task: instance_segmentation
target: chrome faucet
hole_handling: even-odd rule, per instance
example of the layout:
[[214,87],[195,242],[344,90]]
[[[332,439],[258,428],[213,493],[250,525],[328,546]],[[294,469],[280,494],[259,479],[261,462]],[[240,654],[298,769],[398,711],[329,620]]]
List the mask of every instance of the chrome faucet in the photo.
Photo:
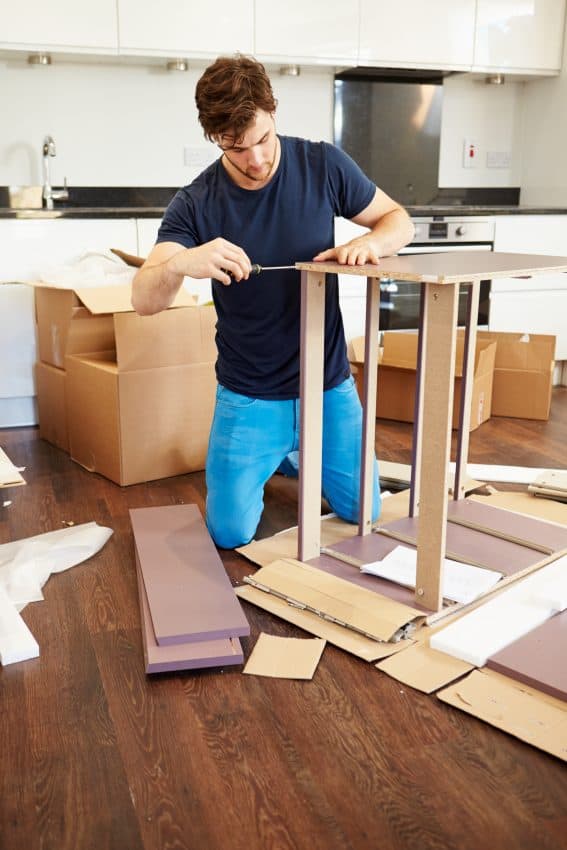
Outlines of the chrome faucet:
[[56,156],[56,147],[53,138],[48,134],[44,139],[42,148],[43,170],[43,187],[42,196],[44,203],[45,209],[54,209],[54,200],[67,200],[69,197],[66,178],[64,178],[64,187],[60,190],[54,190],[51,184],[50,162],[50,158]]

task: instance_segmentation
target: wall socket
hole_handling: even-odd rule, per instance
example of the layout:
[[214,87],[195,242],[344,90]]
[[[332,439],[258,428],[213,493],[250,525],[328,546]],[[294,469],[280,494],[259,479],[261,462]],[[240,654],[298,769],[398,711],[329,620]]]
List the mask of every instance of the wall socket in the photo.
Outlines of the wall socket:
[[486,154],[486,168],[495,168],[506,169],[511,167],[511,155],[509,151],[497,151],[489,150]]
[[216,158],[218,152],[214,147],[196,146],[184,146],[183,151],[183,162],[186,167],[201,170],[209,166]]

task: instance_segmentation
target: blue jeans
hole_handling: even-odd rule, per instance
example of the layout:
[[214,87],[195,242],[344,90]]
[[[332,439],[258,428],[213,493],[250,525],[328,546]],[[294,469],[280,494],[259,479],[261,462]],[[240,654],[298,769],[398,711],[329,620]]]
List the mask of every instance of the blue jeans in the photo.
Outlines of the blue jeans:
[[[250,542],[256,531],[264,506],[264,486],[289,454],[299,449],[299,400],[264,400],[237,394],[219,385],[210,437],[206,468],[207,497],[206,506],[206,519],[209,532],[218,546],[230,549]],[[322,491],[332,510],[347,522],[358,522],[362,422],[362,409],[352,376],[334,388],[323,393]],[[373,522],[378,518],[380,507],[378,468],[374,461]]]

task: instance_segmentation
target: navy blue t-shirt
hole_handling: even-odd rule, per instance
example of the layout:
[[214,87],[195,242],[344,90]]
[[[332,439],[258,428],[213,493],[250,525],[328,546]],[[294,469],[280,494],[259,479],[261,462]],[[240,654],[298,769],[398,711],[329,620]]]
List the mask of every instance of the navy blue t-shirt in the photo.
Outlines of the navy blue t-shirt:
[[[373,199],[376,187],[344,152],[325,142],[316,143],[292,137],[280,137],[281,157],[277,171],[267,185],[257,190],[244,189],[234,183],[218,159],[188,186],[178,191],[166,211],[158,233],[157,242],[176,242],[188,248],[222,237],[241,247],[253,262],[263,266],[288,265],[311,260],[319,252],[334,245],[334,216],[342,216],[351,219],[364,210]],[[292,271],[267,272],[227,286],[213,280],[213,297],[218,317],[216,340],[218,355],[216,370],[218,382],[234,392],[265,399],[286,399],[299,397],[300,272]],[[326,291],[325,348],[325,389],[330,389],[342,382],[350,373],[339,303],[337,276],[328,276]]]

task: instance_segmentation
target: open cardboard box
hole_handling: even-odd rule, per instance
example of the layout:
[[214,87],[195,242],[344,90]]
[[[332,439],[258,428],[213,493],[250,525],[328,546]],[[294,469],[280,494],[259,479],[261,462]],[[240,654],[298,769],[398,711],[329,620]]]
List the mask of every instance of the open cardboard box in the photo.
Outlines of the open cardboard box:
[[477,338],[484,341],[497,342],[492,400],[492,415],[545,420],[549,418],[551,402],[556,338],[552,335],[529,334],[502,332],[489,332],[479,331]]
[[[388,331],[383,334],[383,346],[379,363],[376,417],[407,422],[414,422],[414,409],[418,337],[416,332],[404,332]],[[477,338],[471,406],[470,431],[474,430],[491,416],[492,385],[497,345],[495,341]],[[462,376],[464,333],[460,329],[457,336],[455,390],[454,395],[452,427],[457,428],[458,422]],[[364,353],[364,336],[351,341],[351,363],[355,366],[357,386],[361,400],[363,395]]]
[[182,290],[170,308],[154,316],[140,317],[131,310],[131,286],[92,287],[70,290],[36,283],[36,311],[41,362],[37,364],[41,434],[63,448],[67,446],[73,459],[92,471],[99,472],[122,486],[197,470],[204,468],[216,386],[214,367],[216,356],[215,334],[216,316],[213,306],[196,306],[193,296]]

